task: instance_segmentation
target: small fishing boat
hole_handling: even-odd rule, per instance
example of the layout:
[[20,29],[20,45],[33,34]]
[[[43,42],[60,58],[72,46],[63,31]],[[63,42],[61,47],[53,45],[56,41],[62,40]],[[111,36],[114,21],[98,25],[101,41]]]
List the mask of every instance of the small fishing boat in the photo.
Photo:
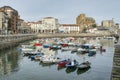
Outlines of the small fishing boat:
[[82,74],[86,72],[91,68],[89,67],[90,68],[81,69],[77,69],[77,73],[76,71],[77,75],[78,75]]
[[66,64],[70,63],[70,59],[66,59],[68,60],[63,60],[57,63],[58,67],[66,67]]
[[66,68],[65,72],[68,74],[73,72],[76,71],[77,67],[69,67],[67,68]]
[[77,52],[77,48],[73,48],[71,51],[71,53]]
[[34,55],[41,54],[41,51],[37,50],[32,51],[24,52],[23,51],[24,55],[28,56],[26,55]]
[[41,52],[41,53],[36,54],[38,55],[31,56],[31,60],[41,60],[43,55],[45,54]]
[[61,43],[62,47],[67,47],[68,45],[68,43]]
[[77,51],[77,53],[79,53],[83,54],[88,53],[88,50],[84,48],[78,48]]
[[36,50],[35,49],[35,47],[34,46],[30,47],[27,47],[23,48],[25,47],[19,48],[20,51],[24,53],[24,52],[28,52]]
[[68,68],[77,67],[78,63],[76,60],[72,60],[72,61],[66,64],[67,69]]
[[53,56],[48,56],[44,55],[41,60],[42,63],[56,63],[60,61],[60,58]]
[[51,47],[50,45],[50,50],[53,49],[54,50],[61,49],[61,46],[59,45],[52,45]]
[[92,44],[84,44],[80,46],[83,48],[86,49],[94,49],[96,47]]
[[83,69],[90,68],[91,63],[87,61],[85,62],[84,62],[78,65],[77,68],[79,69]]
[[52,44],[43,44],[43,48],[49,48],[51,45]]
[[68,47],[62,47],[61,50],[64,51],[70,51],[72,49]]
[[90,57],[95,55],[96,53],[96,49],[91,49],[93,50],[89,50],[88,56]]

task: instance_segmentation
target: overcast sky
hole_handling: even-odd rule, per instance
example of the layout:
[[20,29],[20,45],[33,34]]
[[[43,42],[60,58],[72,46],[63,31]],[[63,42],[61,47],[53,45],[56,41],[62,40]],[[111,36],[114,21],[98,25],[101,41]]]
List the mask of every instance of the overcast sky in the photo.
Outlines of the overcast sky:
[[45,17],[53,17],[58,18],[59,22],[59,23],[64,24],[72,24],[76,23],[76,18],[79,14],[84,13],[89,17],[93,17],[100,26],[102,20],[111,20],[113,18],[115,22],[116,23],[120,23],[120,0],[0,0],[0,7],[5,6],[10,6],[18,11],[21,18],[25,20],[26,21],[36,21],[40,20]]

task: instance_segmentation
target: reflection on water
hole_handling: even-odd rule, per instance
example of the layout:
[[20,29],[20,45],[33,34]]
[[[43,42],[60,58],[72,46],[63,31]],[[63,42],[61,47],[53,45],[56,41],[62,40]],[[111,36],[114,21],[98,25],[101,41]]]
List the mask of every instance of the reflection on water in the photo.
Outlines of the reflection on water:
[[19,55],[18,52],[16,50],[12,49],[11,50],[3,51],[0,53],[0,74],[2,75],[3,74],[8,75],[12,72],[15,72],[19,70],[19,66],[17,65],[19,65],[18,61],[20,53]]
[[[65,80],[110,80],[111,71],[112,67],[113,58],[114,50],[114,45],[112,41],[110,40],[104,40],[99,42],[103,44],[103,48],[107,49],[106,50],[106,52],[102,52],[98,51],[97,52],[94,56],[88,56],[88,54],[80,55],[82,54],[72,53],[71,55],[71,51],[66,51],[62,52],[61,50],[57,50],[56,52],[56,56],[60,56],[58,57],[66,59],[68,58],[75,59],[80,63],[81,63],[85,60],[87,60],[91,62],[91,68],[86,69],[82,70],[80,70],[76,68],[59,68],[58,69],[57,64],[44,64],[39,61],[30,61],[32,60],[28,57],[23,55],[17,51],[17,47],[6,51],[1,51],[0,56],[0,80],[60,80],[58,79]],[[93,42],[95,41],[88,40],[88,42]]]
[[77,68],[78,67],[69,67],[71,68],[66,68],[66,70],[65,70],[67,74],[68,74],[75,71]]
[[39,64],[43,67],[49,67],[55,65],[55,63],[44,63],[40,62]]
[[78,75],[82,74],[86,72],[91,68],[89,66],[88,68],[82,69],[77,69],[77,73]]

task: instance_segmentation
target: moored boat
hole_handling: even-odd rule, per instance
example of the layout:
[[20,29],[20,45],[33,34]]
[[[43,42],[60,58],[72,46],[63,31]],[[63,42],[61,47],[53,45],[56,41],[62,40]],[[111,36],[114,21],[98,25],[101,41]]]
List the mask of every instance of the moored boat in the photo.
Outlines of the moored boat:
[[79,69],[83,69],[90,68],[91,63],[87,61],[85,62],[84,62],[78,65],[77,68]]
[[42,53],[39,53],[33,56],[31,56],[31,60],[41,60],[43,55],[45,54],[41,52]]
[[78,49],[77,48],[73,48],[71,51],[71,53],[77,52]]
[[61,46],[59,45],[54,45],[50,46],[50,51],[51,49],[56,50],[61,49]]
[[91,49],[93,50],[89,50],[88,56],[94,56],[96,53],[96,49]]
[[60,58],[54,56],[50,56],[44,55],[41,60],[42,63],[56,63],[60,61]]
[[83,54],[88,53],[88,49],[80,48],[78,48],[77,51],[77,53],[79,53]]
[[78,63],[76,60],[72,60],[72,61],[66,64],[67,69],[68,68],[77,67]]
[[66,67],[66,64],[70,63],[70,59],[66,59],[68,60],[63,60],[57,63],[58,67]]
[[51,45],[52,44],[43,44],[43,48],[49,48]]

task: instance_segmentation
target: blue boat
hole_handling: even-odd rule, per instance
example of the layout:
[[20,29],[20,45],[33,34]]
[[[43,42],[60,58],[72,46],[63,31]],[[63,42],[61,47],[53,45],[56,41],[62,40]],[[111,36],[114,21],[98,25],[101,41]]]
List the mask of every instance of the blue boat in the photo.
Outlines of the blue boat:
[[50,50],[53,49],[54,50],[61,49],[61,46],[59,45],[52,45],[51,47],[50,45]]
[[78,66],[78,62],[75,60],[72,61],[66,64],[67,69],[68,68],[77,67]]
[[49,44],[43,44],[43,48],[48,48],[53,45]]
[[40,60],[44,54],[45,53],[40,52],[39,53],[33,56],[31,56],[31,60]]

